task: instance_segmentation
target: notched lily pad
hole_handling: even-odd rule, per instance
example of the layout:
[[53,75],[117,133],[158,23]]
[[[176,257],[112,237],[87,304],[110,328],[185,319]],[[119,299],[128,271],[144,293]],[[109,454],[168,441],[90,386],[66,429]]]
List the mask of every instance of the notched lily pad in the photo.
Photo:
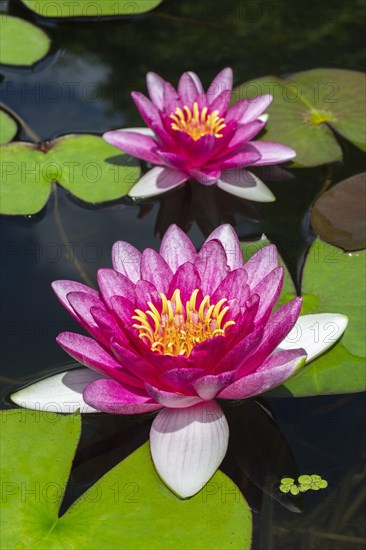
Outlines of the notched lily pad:
[[2,14],[0,18],[0,63],[21,66],[30,66],[40,60],[48,53],[50,46],[50,39],[44,31],[25,20],[7,15]]
[[118,199],[126,195],[140,177],[140,168],[137,160],[127,155],[120,154],[116,158],[116,149],[98,136],[90,135],[69,135],[48,143],[46,147],[24,143],[12,143],[3,147],[1,152],[0,167],[2,182],[0,190],[0,213],[10,215],[30,215],[38,213],[46,204],[50,194],[52,182],[58,183],[79,199],[87,203],[97,204]]
[[32,215],[37,213],[43,209],[49,198],[51,191],[51,186],[52,178],[49,173],[45,168],[45,154],[41,152],[37,146],[27,143],[15,142],[1,147],[0,172],[1,181],[0,192],[0,213],[6,215]]
[[313,207],[311,215],[311,223],[313,228],[324,241],[339,247],[347,251],[351,251],[360,250],[366,248],[366,224],[365,215],[366,193],[366,173],[362,173],[351,177],[339,183],[323,194],[318,198]]
[[268,110],[269,118],[262,140],[282,143],[292,147],[298,152],[293,164],[300,166],[314,166],[342,159],[342,151],[333,132],[335,130],[362,150],[366,150],[365,135],[365,101],[366,83],[365,74],[356,71],[321,68],[294,74],[285,79],[269,76],[253,80],[238,87],[234,90],[235,101],[245,98],[254,98],[262,94],[272,94],[274,99]]
[[42,17],[63,18],[84,17],[119,16],[124,15],[128,16],[141,14],[150,11],[158,6],[163,0],[135,0],[131,1],[125,0],[92,0],[72,0],[66,2],[62,0],[21,0],[27,7]]
[[95,204],[118,199],[125,195],[138,180],[140,175],[139,161],[127,155],[119,155],[116,163],[116,149],[98,136],[88,135],[69,135],[53,141],[52,148],[48,154],[48,162],[52,165],[53,161],[58,172],[55,179],[63,187],[68,190],[76,197],[86,202]]
[[175,497],[161,482],[152,464],[148,442],[108,472],[84,493],[62,516],[58,517],[60,507],[81,430],[80,415],[62,415],[25,410],[11,410],[2,412],[1,448],[2,482],[2,549],[24,548],[38,550],[51,548],[64,549],[165,549],[185,548],[189,549],[226,548],[249,550],[251,542],[251,513],[243,497],[234,483],[221,472],[217,472],[210,481],[210,485],[191,499],[183,501]]
[[0,146],[9,142],[13,139],[17,132],[17,125],[14,119],[7,114],[7,113],[0,109]]

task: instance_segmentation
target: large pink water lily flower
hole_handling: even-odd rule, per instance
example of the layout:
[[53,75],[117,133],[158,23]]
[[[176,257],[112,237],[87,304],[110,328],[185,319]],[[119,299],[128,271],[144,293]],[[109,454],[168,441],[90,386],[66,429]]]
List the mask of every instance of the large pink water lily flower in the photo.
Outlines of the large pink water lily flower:
[[229,109],[233,83],[233,74],[231,68],[226,68],[217,75],[206,93],[198,76],[192,72],[185,72],[180,79],[177,92],[173,86],[154,73],[147,73],[147,83],[150,99],[138,92],[132,92],[133,99],[148,128],[131,128],[106,132],[103,138],[125,152],[155,165],[131,190],[129,194],[134,197],[149,197],[158,195],[176,187],[191,178],[205,185],[217,184],[223,190],[245,199],[266,202],[276,200],[272,193],[257,176],[247,170],[247,166],[271,165],[286,162],[296,155],[294,150],[284,145],[262,141],[251,141],[265,126],[267,115],[263,114],[273,99],[268,93],[250,100],[242,99]]
[[[99,269],[98,274],[99,292],[77,282],[56,280],[52,286],[62,304],[91,337],[64,331],[56,339],[67,353],[88,368],[73,370],[53,376],[20,391],[12,396],[13,401],[28,408],[36,408],[69,412],[79,407],[83,413],[100,411],[115,414],[129,414],[160,411],[153,421],[150,434],[151,454],[157,470],[163,480],[179,496],[188,497],[200,490],[218,468],[226,452],[229,433],[227,422],[217,399],[241,399],[253,397],[281,384],[331,344],[325,336],[330,323],[338,328],[337,338],[343,333],[348,319],[342,315],[323,314],[300,317],[301,299],[297,297],[272,313],[282,287],[283,269],[279,267],[276,248],[272,244],[261,249],[244,264],[238,238],[230,225],[222,225],[210,235],[198,254],[188,236],[172,224],[164,236],[159,253],[149,248],[142,253],[126,242],[116,242],[112,251],[113,269]],[[319,328],[316,340],[312,328],[316,321]]]

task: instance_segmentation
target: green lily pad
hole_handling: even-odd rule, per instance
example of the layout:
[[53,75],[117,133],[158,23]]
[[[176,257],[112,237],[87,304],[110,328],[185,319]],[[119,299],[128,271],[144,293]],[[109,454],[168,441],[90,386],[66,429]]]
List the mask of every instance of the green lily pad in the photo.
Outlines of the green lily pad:
[[366,173],[362,173],[351,177],[339,183],[323,194],[318,198],[313,207],[311,215],[311,223],[314,229],[323,240],[347,251],[351,251],[360,250],[366,248],[366,229],[365,210],[364,206],[366,202]]
[[0,145],[6,144],[11,141],[17,132],[17,125],[13,118],[8,115],[7,113],[0,109]]
[[55,179],[61,186],[68,190],[76,197],[86,202],[95,204],[118,199],[127,194],[140,177],[140,169],[138,160],[124,154],[118,154],[115,147],[109,144],[99,136],[87,135],[69,135],[53,141],[47,160],[51,167],[54,163],[56,172]]
[[0,63],[22,66],[30,66],[40,60],[48,53],[50,46],[50,39],[43,30],[24,20],[7,15],[2,15],[0,19]]
[[262,139],[281,143],[293,147],[297,154],[293,164],[300,166],[314,166],[342,159],[342,151],[333,132],[335,130],[358,147],[365,151],[365,102],[366,82],[364,74],[356,71],[331,69],[316,69],[294,74],[285,79],[272,76],[264,77],[245,83],[234,90],[235,101],[245,98],[254,98],[262,94],[271,93],[275,99],[268,109],[269,118]]
[[0,213],[7,215],[32,215],[42,210],[48,201],[51,191],[51,181],[50,174],[44,169],[45,159],[45,155],[34,144],[14,142],[1,147],[0,171],[1,182],[0,191]]
[[[299,373],[282,385],[267,393],[272,397],[298,397],[359,392],[366,391],[365,338],[364,339],[366,319],[364,313],[366,305],[366,251],[345,253],[340,249],[316,239],[309,251],[303,271],[302,288],[303,305],[301,314],[322,313],[340,313],[348,316],[349,324],[341,339],[333,347],[311,362]],[[279,306],[295,297],[295,289],[289,274],[285,268],[284,285],[278,302]],[[264,246],[269,241],[260,241],[256,243],[244,243],[244,258],[248,258],[260,247]],[[332,338],[332,326],[330,326],[328,337]],[[281,259],[281,265],[285,265]],[[314,329],[316,335],[316,325]]]
[[126,195],[140,177],[140,168],[137,160],[122,153],[116,154],[116,149],[100,137],[92,135],[68,135],[47,144],[46,148],[25,143],[12,143],[3,147],[0,162],[0,171],[2,178],[2,184],[0,190],[0,213],[10,215],[30,215],[38,213],[46,204],[50,195],[52,182],[58,183],[79,199],[92,204],[96,204],[118,199]]
[[234,483],[221,472],[216,473],[205,489],[189,500],[179,500],[163,484],[156,473],[151,460],[148,442],[107,473],[85,493],[59,518],[58,514],[81,429],[80,415],[65,416],[26,410],[10,410],[2,413],[2,515],[2,549],[23,549],[37,550],[53,548],[61,549],[166,549],[185,548],[190,549],[223,548],[227,547],[248,550],[251,542],[251,513],[243,497]]
[[99,17],[103,16],[138,15],[149,11],[157,7],[163,0],[134,0],[130,2],[126,0],[113,0],[109,1],[105,0],[84,0],[70,1],[66,2],[62,0],[28,0],[21,0],[27,7],[39,15],[46,17],[58,18],[81,17]]

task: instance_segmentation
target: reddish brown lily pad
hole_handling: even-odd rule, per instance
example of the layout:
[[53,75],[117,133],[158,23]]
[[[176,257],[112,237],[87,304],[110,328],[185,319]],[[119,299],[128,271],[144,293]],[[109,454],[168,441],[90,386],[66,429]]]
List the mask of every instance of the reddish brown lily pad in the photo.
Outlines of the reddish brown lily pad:
[[366,173],[362,173],[351,177],[339,183],[318,198],[313,207],[311,218],[311,223],[314,230],[318,233],[322,240],[348,251],[354,251],[366,248]]

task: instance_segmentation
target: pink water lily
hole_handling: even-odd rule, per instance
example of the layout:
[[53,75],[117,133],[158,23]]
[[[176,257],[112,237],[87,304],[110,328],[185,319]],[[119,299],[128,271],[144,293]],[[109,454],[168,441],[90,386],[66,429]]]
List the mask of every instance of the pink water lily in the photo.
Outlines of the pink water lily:
[[[62,412],[71,412],[71,407],[80,407],[82,412],[100,411],[115,414],[130,414],[159,411],[152,424],[150,435],[151,454],[157,470],[168,486],[180,496],[187,497],[199,491],[217,469],[226,453],[229,431],[224,414],[216,399],[241,399],[253,397],[281,384],[331,344],[328,339],[322,338],[322,327],[331,321],[338,326],[338,338],[346,327],[347,318],[342,315],[323,314],[300,317],[301,299],[297,297],[272,313],[282,287],[283,269],[279,267],[276,248],[272,245],[262,248],[244,264],[238,237],[229,225],[220,226],[208,238],[198,254],[188,236],[172,224],[164,236],[159,253],[148,248],[142,253],[126,242],[115,242],[112,253],[113,269],[99,269],[98,274],[99,292],[75,281],[55,281],[52,286],[62,304],[91,337],[64,331],[56,340],[68,354],[87,367],[56,375],[22,390],[12,396],[14,402],[30,408],[44,408],[50,403],[56,403]],[[317,320],[321,335],[316,341],[310,328]]]
[[258,177],[246,169],[247,166],[261,166],[272,165],[289,161],[297,154],[289,146],[263,141],[251,141],[265,126],[267,116],[264,112],[272,101],[272,96],[267,94],[251,99],[242,99],[229,109],[233,83],[233,74],[231,68],[226,68],[217,75],[206,93],[198,76],[192,72],[185,72],[180,79],[177,90],[157,74],[150,72],[147,76],[147,83],[150,99],[138,92],[133,92],[132,97],[147,127],[110,131],[104,134],[104,139],[127,153],[155,165],[131,190],[129,194],[134,197],[149,197],[161,194],[180,185],[191,178],[205,185],[217,184],[221,189],[245,199],[266,202],[275,200],[273,194]]

